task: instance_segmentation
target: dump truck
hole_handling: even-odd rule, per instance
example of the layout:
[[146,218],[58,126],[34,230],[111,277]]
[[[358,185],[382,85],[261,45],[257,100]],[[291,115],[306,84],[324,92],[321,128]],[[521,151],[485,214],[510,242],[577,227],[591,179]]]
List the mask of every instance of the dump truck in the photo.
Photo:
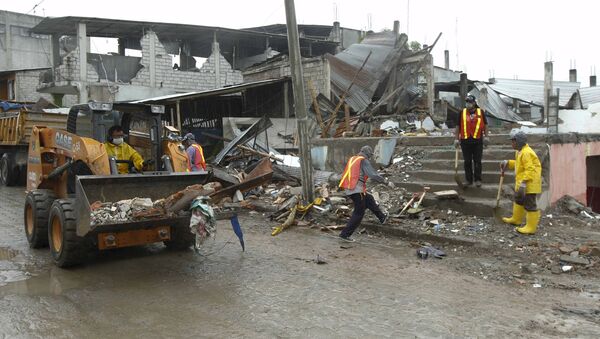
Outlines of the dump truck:
[[[206,183],[210,176],[208,172],[182,172],[163,170],[170,166],[175,167],[180,166],[169,157],[177,157],[177,154],[165,157],[162,148],[181,151],[179,139],[167,140],[160,137],[161,122],[152,111],[161,109],[127,104],[98,106],[91,104],[73,106],[69,114],[66,130],[42,126],[33,127],[28,150],[27,165],[27,192],[24,209],[24,228],[30,247],[37,248],[49,246],[55,264],[61,268],[83,263],[91,253],[103,250],[162,242],[169,248],[185,248],[191,246],[195,239],[189,228],[189,215],[172,215],[104,223],[92,223],[91,214],[95,205],[139,198],[158,200],[178,192],[192,185]],[[118,174],[116,160],[108,155],[104,146],[107,129],[119,121],[129,135],[128,142],[148,159],[155,160],[155,168],[136,174]],[[150,109],[150,114],[143,114],[143,109]]]
[[7,186],[24,185],[26,177],[27,156],[29,141],[33,127],[37,125],[55,128],[66,128],[67,114],[30,111],[24,108],[17,110],[0,113],[0,184]]

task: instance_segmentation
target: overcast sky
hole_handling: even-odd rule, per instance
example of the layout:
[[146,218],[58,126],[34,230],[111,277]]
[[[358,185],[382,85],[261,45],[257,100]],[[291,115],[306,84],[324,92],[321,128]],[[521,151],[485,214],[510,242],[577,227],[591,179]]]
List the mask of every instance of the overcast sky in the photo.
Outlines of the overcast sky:
[[[431,44],[440,31],[443,35],[433,51],[435,64],[443,66],[443,50],[450,49],[451,68],[468,72],[470,79],[486,80],[490,75],[500,78],[543,79],[543,63],[551,58],[554,62],[554,80],[568,80],[568,70],[574,61],[578,70],[578,80],[587,87],[589,76],[598,61],[600,46],[597,42],[596,22],[600,14],[600,4],[595,1],[573,0],[528,1],[524,0],[485,1],[447,0],[397,0],[393,1],[375,0],[296,0],[297,21],[304,24],[331,24],[336,18],[344,28],[369,29],[369,16],[374,31],[393,27],[393,20],[400,20],[401,31],[408,34],[410,40]],[[241,28],[285,22],[284,0],[240,0],[157,2],[143,1],[105,0],[101,1],[65,0],[23,0],[19,1],[3,1],[2,9],[33,14],[32,8],[39,3],[34,14],[52,16],[83,16],[192,24],[233,28]]]

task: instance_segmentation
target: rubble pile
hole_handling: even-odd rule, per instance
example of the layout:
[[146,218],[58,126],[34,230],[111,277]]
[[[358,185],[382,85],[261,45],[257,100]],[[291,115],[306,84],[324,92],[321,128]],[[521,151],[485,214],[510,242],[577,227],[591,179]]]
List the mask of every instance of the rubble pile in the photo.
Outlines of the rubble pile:
[[396,152],[392,159],[392,165],[384,169],[384,173],[399,179],[405,182],[410,180],[410,176],[409,172],[413,171],[417,171],[422,169],[422,165],[420,161],[426,157],[425,151],[420,150],[413,148],[405,148],[397,152]]
[[208,195],[217,191],[222,187],[220,183],[215,182],[204,185],[192,185],[163,199],[159,199],[155,201],[149,198],[140,197],[112,202],[104,202],[96,201],[90,205],[90,222],[91,226],[121,223],[168,217],[188,213],[192,200],[199,196]]
[[555,216],[568,215],[576,218],[583,222],[593,224],[600,224],[600,214],[593,212],[591,208],[585,206],[572,197],[567,195],[558,200],[555,205],[551,208],[545,211],[546,218],[551,219]]
[[136,198],[114,202],[108,202],[102,203],[98,201],[94,203],[90,206],[91,209],[90,218],[92,226],[97,225],[120,223],[138,220],[153,215],[160,215],[160,209],[155,207],[155,202],[148,198],[140,198],[136,197]]

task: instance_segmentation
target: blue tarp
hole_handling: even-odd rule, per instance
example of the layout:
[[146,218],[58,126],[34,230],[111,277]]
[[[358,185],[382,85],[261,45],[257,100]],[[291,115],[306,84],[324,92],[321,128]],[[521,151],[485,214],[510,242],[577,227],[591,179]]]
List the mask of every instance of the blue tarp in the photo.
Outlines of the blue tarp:
[[0,107],[4,113],[5,112],[11,110],[18,110],[25,107],[25,108],[29,108],[30,106],[24,104],[20,104],[11,102],[4,101],[0,101]]

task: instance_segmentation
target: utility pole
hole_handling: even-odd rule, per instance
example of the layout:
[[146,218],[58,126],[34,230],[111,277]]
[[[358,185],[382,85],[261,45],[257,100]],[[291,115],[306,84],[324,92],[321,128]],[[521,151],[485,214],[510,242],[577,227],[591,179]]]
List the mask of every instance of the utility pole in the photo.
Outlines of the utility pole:
[[294,96],[294,104],[300,147],[300,159],[302,179],[302,189],[304,200],[311,202],[314,200],[312,164],[307,125],[308,121],[304,89],[304,83],[299,41],[299,37],[296,19],[294,0],[284,0],[285,4],[287,27],[289,56],[292,80],[292,85]]

